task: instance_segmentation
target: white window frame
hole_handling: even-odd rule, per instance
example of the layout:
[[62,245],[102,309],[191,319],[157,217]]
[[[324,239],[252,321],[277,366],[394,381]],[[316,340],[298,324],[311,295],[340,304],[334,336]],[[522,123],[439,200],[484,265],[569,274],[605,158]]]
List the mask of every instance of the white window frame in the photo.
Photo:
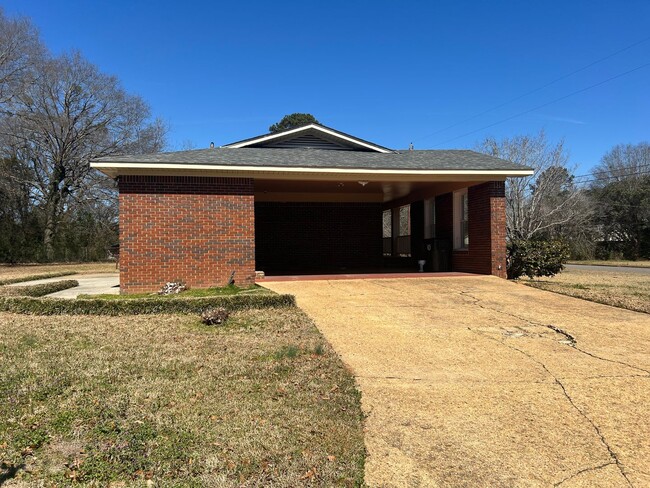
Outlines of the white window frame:
[[[469,244],[469,236],[468,223],[469,219],[468,214],[468,191],[466,187],[462,189],[454,192],[453,197],[454,242],[454,249],[459,250],[468,250]],[[464,236],[462,230],[464,226],[468,235]],[[465,204],[465,208],[463,208],[463,200]]]

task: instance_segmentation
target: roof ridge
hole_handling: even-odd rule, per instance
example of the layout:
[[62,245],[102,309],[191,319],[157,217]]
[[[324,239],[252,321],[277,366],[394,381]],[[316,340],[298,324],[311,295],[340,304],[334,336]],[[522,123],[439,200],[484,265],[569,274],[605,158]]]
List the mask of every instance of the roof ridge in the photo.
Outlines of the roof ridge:
[[314,130],[325,134],[329,137],[340,141],[343,145],[361,147],[379,153],[390,153],[395,151],[393,150],[369,141],[321,124],[311,123],[275,133],[269,133],[238,141],[220,146],[223,148],[241,148],[256,144],[262,144],[271,141],[281,139],[294,134],[299,134],[310,130]]

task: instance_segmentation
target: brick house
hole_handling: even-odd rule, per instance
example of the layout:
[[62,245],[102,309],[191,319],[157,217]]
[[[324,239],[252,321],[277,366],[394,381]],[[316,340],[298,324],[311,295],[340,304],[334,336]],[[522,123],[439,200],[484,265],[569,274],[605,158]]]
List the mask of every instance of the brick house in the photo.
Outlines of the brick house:
[[530,168],[467,150],[392,150],[316,123],[295,129],[256,137],[215,148],[133,156],[106,157],[92,161],[91,166],[116,179],[119,189],[120,241],[120,281],[122,293],[153,291],[168,281],[183,281],[193,288],[225,285],[233,273],[236,284],[243,286],[254,284],[256,269],[270,275],[405,271],[417,271],[421,259],[427,271],[458,271],[505,276],[505,178],[531,174]]

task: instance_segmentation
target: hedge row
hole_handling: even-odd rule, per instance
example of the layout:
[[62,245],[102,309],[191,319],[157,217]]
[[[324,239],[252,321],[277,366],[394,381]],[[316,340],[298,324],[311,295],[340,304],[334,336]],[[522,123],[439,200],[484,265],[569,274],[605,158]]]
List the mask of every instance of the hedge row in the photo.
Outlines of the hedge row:
[[209,308],[222,307],[230,311],[278,307],[294,307],[296,304],[294,295],[261,294],[257,295],[239,295],[193,298],[169,298],[157,300],[145,299],[112,300],[96,299],[71,299],[18,297],[14,296],[0,297],[0,311],[4,311],[16,313],[42,315],[128,315],[174,313],[200,313]]
[[34,285],[5,287],[2,291],[3,295],[35,297],[39,297],[67,289],[79,286],[78,280],[62,280],[54,282]]
[[60,272],[55,272],[33,275],[21,277],[11,278],[0,280],[0,285],[5,285],[23,282],[52,278],[73,275],[79,273],[76,271],[62,271]]

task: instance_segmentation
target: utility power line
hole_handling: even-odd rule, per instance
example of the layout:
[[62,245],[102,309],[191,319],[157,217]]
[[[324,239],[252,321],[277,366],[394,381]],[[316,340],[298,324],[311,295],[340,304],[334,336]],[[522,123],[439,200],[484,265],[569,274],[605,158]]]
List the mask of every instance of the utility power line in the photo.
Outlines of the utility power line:
[[451,138],[434,145],[433,147],[436,147],[484,130],[535,111],[573,96],[584,92],[602,85],[627,75],[644,68],[650,66],[650,62],[641,65],[629,70],[589,86],[542,104],[532,108],[508,117],[496,122],[468,132],[456,137]]
[[613,180],[621,178],[626,178],[636,176],[641,176],[650,175],[650,171],[645,171],[641,172],[637,172],[611,176],[605,177],[595,177],[591,179],[574,182],[575,186],[585,186],[591,183],[596,182]]
[[[591,177],[602,174],[609,174],[613,171],[611,170],[605,170],[601,171],[596,171],[589,173],[588,173],[581,175],[577,175],[572,178],[576,179],[588,177]],[[646,163],[648,164],[642,164],[637,166],[634,170],[639,170],[645,168],[650,168],[650,163]],[[621,177],[625,175],[623,174],[619,175],[611,175],[612,178],[617,177]],[[628,171],[627,169],[624,171]]]
[[650,36],[645,38],[616,51],[602,58],[600,58],[571,72],[561,76],[545,84],[531,90],[523,94],[508,100],[500,104],[483,111],[432,133],[414,140],[416,142],[434,136],[472,120],[510,104],[540,91],[554,84],[559,82],[611,58],[650,40]]

